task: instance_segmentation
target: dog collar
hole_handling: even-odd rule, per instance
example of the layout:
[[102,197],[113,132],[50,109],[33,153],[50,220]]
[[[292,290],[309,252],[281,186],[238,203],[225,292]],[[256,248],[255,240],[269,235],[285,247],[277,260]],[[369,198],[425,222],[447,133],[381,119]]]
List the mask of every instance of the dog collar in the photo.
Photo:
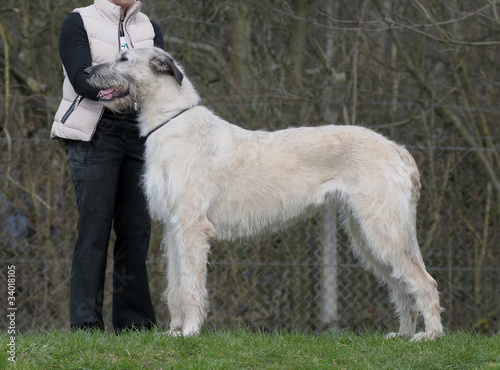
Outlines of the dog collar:
[[181,115],[181,114],[194,107],[195,106],[192,106],[181,111],[163,123],[152,130],[145,136],[145,140],[153,133],[159,129],[164,126],[172,120]]

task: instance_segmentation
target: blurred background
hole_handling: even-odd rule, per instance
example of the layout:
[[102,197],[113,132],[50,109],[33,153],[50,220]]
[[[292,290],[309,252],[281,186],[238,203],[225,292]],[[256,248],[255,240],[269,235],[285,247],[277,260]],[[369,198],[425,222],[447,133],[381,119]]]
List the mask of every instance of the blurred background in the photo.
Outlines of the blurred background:
[[[339,124],[367,126],[408,147],[420,167],[423,188],[418,211],[418,236],[424,259],[441,292],[444,325],[451,330],[460,329],[489,333],[500,331],[500,64],[500,0],[439,1],[435,0],[366,0],[162,1],[144,0],[143,11],[162,27],[166,47],[183,66],[208,107],[227,120],[247,129],[277,130],[288,127]],[[77,219],[75,197],[67,166],[64,146],[48,139],[53,116],[60,101],[63,76],[58,50],[59,29],[65,16],[76,7],[89,5],[92,1],[44,0],[2,0],[0,4],[0,277],[0,330],[6,330],[7,266],[16,266],[17,330],[69,329],[69,279]],[[335,211],[329,209],[283,232],[232,243],[212,243],[208,281],[211,309],[205,326],[215,328],[248,327],[265,330],[285,329],[321,331],[348,328],[355,331],[371,328],[387,331],[398,328],[386,287],[380,287],[375,278],[363,270],[351,253],[344,233],[337,224]],[[148,261],[151,289],[160,326],[169,324],[168,310],[159,297],[165,288],[165,264],[160,252],[161,226],[155,223]],[[112,246],[111,239],[104,307],[107,323],[110,328]]]

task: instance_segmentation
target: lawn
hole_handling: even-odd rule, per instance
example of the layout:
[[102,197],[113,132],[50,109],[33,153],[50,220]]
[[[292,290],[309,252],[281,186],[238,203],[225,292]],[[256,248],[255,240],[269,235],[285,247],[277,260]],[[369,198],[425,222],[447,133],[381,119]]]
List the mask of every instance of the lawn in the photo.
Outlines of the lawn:
[[9,337],[6,333],[0,334],[0,368],[34,368],[95,369],[150,368],[234,369],[245,368],[288,369],[293,368],[322,369],[334,367],[344,369],[473,369],[482,368],[487,369],[500,368],[500,334],[490,337],[462,332],[448,334],[440,341],[412,343],[404,339],[386,340],[381,333],[371,332],[359,335],[350,332],[311,334],[282,332],[268,333],[257,333],[246,330],[226,331],[205,331],[202,335],[194,337],[170,337],[159,330],[144,332],[129,332],[116,335],[112,333],[61,332],[55,331],[36,334],[20,334],[15,339],[15,365],[9,359]]

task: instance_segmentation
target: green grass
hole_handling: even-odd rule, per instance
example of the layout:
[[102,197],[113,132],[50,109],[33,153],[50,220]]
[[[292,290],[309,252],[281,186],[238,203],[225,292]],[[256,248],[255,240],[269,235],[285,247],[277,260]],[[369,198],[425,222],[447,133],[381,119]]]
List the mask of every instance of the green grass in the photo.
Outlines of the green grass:
[[271,334],[238,330],[233,332],[221,331],[205,331],[201,336],[172,338],[160,331],[140,332],[129,332],[116,335],[110,332],[100,333],[63,333],[54,330],[46,333],[18,335],[16,339],[16,364],[8,362],[8,334],[0,334],[0,368],[30,368],[97,369],[149,368],[216,369],[262,368],[277,369],[321,369],[334,367],[344,369],[475,369],[500,369],[500,335],[491,337],[461,332],[447,335],[440,341],[412,343],[403,339],[385,340],[382,334],[371,332],[359,335],[348,332],[317,334],[279,332]]

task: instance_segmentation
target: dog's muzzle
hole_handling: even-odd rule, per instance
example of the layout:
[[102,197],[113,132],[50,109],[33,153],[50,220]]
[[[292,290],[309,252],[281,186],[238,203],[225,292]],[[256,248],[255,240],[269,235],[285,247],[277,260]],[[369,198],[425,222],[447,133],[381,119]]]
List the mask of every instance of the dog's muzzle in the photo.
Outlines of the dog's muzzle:
[[[114,86],[108,87],[96,86],[95,84],[91,83],[92,86],[97,87],[101,89],[98,94],[97,97],[100,101],[104,102],[108,102],[128,95],[130,90],[126,87],[118,87]],[[99,67],[99,65],[88,67],[83,70],[87,79],[91,79],[90,78],[95,69]]]

